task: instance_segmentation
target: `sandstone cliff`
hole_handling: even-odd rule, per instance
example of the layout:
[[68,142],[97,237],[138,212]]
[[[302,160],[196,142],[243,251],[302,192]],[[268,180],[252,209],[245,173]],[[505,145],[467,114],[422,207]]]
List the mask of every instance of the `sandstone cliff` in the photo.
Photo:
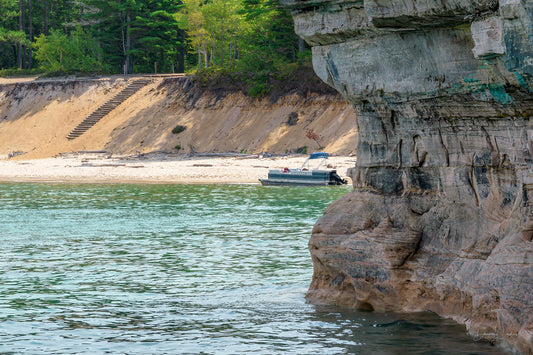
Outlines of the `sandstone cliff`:
[[313,48],[314,69],[322,79],[343,94],[355,106],[359,133],[357,165],[351,170],[355,190],[331,205],[316,225],[309,244],[315,270],[308,296],[309,300],[337,303],[366,309],[390,311],[410,311],[429,310],[464,323],[471,333],[522,353],[533,353],[533,85],[533,2],[528,0],[462,0],[444,1],[422,0],[284,0],[292,10],[296,30]]
[[[73,140],[67,140],[67,134],[92,112],[137,78],[112,77],[96,79],[48,80],[0,83],[0,158],[5,158],[10,154],[21,152],[20,159],[42,158],[73,151],[104,150],[117,154],[131,154],[162,150],[175,153],[204,152],[227,152],[231,151],[252,153],[265,152],[282,154],[306,146],[310,153],[318,148],[318,143],[306,137],[306,130],[311,129],[322,137],[319,142],[328,153],[347,154],[354,150],[357,139],[353,107],[337,94],[326,94],[289,92],[277,98],[253,99],[237,91],[206,90],[194,83],[190,77],[153,77],[151,82],[116,108],[80,137]],[[181,133],[173,135],[172,131],[178,124],[187,128]],[[182,150],[174,149],[179,144]]]

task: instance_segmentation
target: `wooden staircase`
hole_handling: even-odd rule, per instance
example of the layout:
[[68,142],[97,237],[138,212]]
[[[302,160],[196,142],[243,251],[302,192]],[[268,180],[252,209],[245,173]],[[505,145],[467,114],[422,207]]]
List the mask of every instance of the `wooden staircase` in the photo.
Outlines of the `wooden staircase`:
[[80,136],[92,127],[100,120],[143,87],[149,83],[152,79],[139,79],[130,84],[115,96],[97,109],[87,117],[75,128],[67,135],[67,140],[72,140]]

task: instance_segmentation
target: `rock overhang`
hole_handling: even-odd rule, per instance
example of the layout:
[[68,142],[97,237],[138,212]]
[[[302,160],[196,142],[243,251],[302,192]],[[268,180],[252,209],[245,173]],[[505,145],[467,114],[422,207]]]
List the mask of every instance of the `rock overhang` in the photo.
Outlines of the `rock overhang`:
[[533,54],[532,32],[529,3],[523,3],[518,0],[443,1],[380,1],[376,0],[358,1],[309,1],[285,0],[284,4],[292,9],[296,32],[313,47],[313,63],[318,76],[342,93],[351,101],[362,100],[366,97],[381,93],[389,98],[407,96],[411,99],[419,97],[435,97],[457,92],[471,92],[483,86],[492,86],[495,99],[507,104],[512,95],[493,88],[518,87],[529,91],[533,69],[530,61],[525,59]]

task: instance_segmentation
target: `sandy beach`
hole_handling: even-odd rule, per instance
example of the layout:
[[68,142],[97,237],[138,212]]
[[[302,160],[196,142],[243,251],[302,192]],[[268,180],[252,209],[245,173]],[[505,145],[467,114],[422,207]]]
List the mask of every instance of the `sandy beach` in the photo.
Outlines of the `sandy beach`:
[[[169,183],[192,184],[239,183],[259,183],[258,179],[266,177],[269,169],[289,167],[290,168],[299,168],[308,156],[287,156],[265,157],[260,155],[242,156],[224,156],[226,157],[155,154],[128,156],[116,156],[101,152],[63,154],[58,157],[42,159],[28,160],[10,159],[0,160],[0,182],[63,182],[86,183]],[[334,156],[328,159],[328,164],[331,168],[335,168],[341,177],[346,178],[347,169],[354,166],[356,157]]]

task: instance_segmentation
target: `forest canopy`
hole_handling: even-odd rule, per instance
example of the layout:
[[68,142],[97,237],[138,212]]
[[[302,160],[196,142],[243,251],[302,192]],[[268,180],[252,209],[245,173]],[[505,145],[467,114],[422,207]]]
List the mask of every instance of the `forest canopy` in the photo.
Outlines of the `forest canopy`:
[[202,71],[249,71],[261,76],[268,72],[280,70],[309,56],[302,41],[294,34],[292,20],[289,13],[279,5],[278,0],[98,0],[68,1],[64,0],[0,0],[0,72],[31,72],[36,70],[50,74],[61,75],[75,73],[162,73]]

